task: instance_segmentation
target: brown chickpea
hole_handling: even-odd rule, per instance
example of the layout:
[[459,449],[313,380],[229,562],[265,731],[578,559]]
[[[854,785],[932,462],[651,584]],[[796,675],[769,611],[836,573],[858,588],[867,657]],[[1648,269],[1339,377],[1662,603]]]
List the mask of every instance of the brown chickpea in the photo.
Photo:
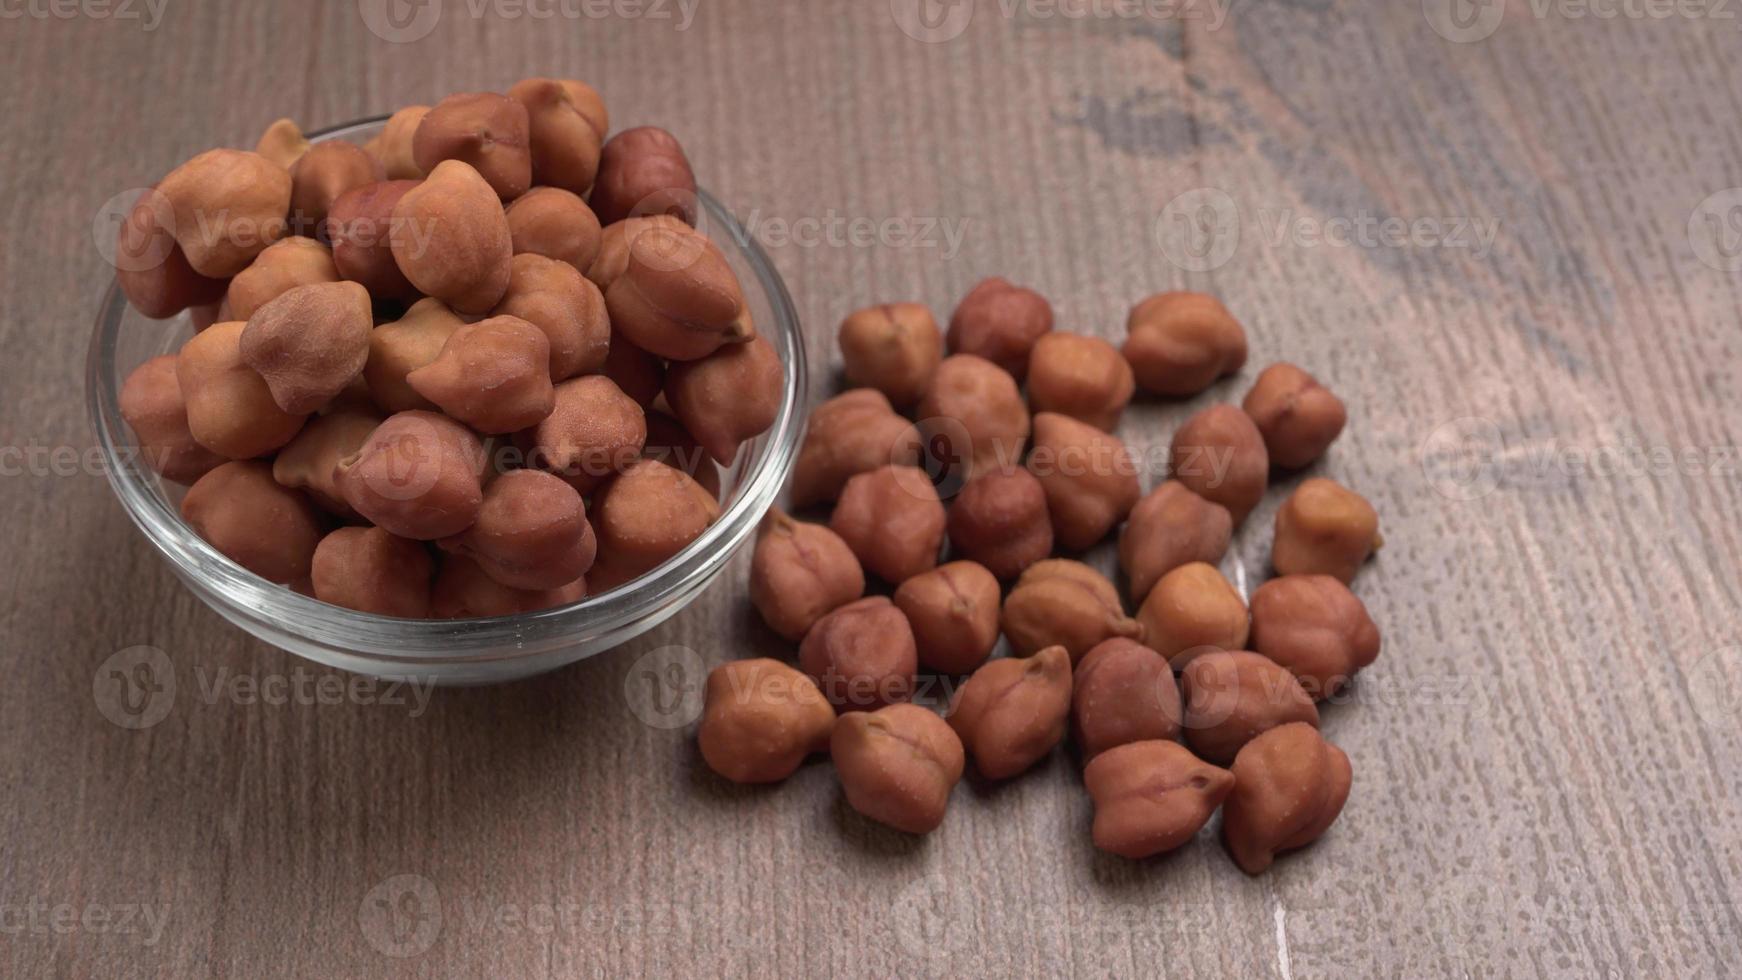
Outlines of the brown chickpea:
[[324,533],[319,515],[303,494],[274,482],[269,464],[261,461],[226,461],[194,481],[181,502],[181,516],[197,534],[221,553],[254,574],[277,584],[300,585],[308,580],[315,551]]
[[946,720],[960,737],[980,772],[989,779],[1005,779],[1020,774],[1044,757],[1065,737],[1072,696],[1071,659],[1063,647],[1051,646],[1025,658],[1006,658],[989,661],[973,673],[955,694]]
[[559,588],[533,591],[516,589],[503,585],[492,578],[472,559],[459,555],[447,555],[442,559],[432,590],[430,617],[438,619],[478,618],[508,616],[573,604],[588,595],[588,581],[584,578]]
[[263,305],[295,287],[309,284],[338,282],[341,278],[331,249],[310,237],[289,236],[275,242],[260,253],[251,264],[232,279],[224,296],[229,318],[246,321]]
[[1163,575],[1148,594],[1137,614],[1150,646],[1169,660],[1176,670],[1183,668],[1199,655],[1215,649],[1238,650],[1246,646],[1250,625],[1248,610],[1237,591],[1215,567],[1205,562],[1193,562],[1178,567]]
[[544,331],[519,317],[502,315],[462,326],[450,335],[437,359],[407,374],[406,381],[418,393],[441,407],[444,412],[483,434],[506,434],[537,425],[552,413],[556,400],[549,373],[550,347]]
[[1067,649],[1073,664],[1101,642],[1118,636],[1143,642],[1145,629],[1140,622],[1125,615],[1116,587],[1096,570],[1080,562],[1063,559],[1047,559],[1028,567],[1005,600],[1000,624],[1017,654],[1028,654],[1056,644]]
[[372,183],[346,191],[333,202],[326,226],[332,245],[332,261],[340,277],[362,284],[374,298],[408,301],[417,300],[418,294],[395,260],[392,245],[395,236],[433,233],[433,229],[404,228],[394,222],[393,213],[402,197],[418,185],[416,181],[398,180]]
[[464,162],[476,171],[504,202],[524,194],[532,182],[532,159],[527,108],[519,102],[496,92],[450,94],[424,115],[413,136],[412,151],[416,165],[433,176],[440,163],[453,160]]
[[607,554],[618,570],[633,577],[647,572],[672,557],[697,538],[720,516],[720,505],[704,488],[683,472],[650,460],[635,460],[602,490],[596,502],[596,529],[600,554]]
[[967,558],[979,562],[999,579],[1011,579],[1052,553],[1054,537],[1044,489],[1032,473],[1022,467],[1007,467],[984,472],[966,483],[949,508],[947,529],[951,547]]
[[697,203],[696,182],[691,165],[675,137],[665,130],[650,126],[634,128],[617,133],[603,144],[590,202],[604,224],[610,224],[632,216],[670,215],[690,224],[695,223]]
[[700,233],[688,229],[678,231],[661,226],[645,230],[630,240],[628,265],[605,292],[611,327],[647,352],[673,360],[695,360],[711,354],[724,344],[746,342],[755,336],[738,279],[720,251]]
[[1067,551],[1084,551],[1103,539],[1129,513],[1142,494],[1134,460],[1121,439],[1071,417],[1043,411],[1033,419],[1034,442],[1026,466],[1040,482],[1047,499],[1048,509],[1055,539]]
[[797,771],[806,756],[828,750],[837,715],[808,676],[782,662],[766,657],[725,663],[711,671],[705,685],[703,713],[697,735],[700,753],[711,770],[729,780],[740,783],[769,783],[782,781]]
[[925,834],[941,826],[950,794],[965,769],[965,754],[960,740],[948,724],[929,709],[910,704],[894,704],[875,711],[843,714],[835,722],[829,747],[849,805],[867,818],[908,833]]
[[1381,634],[1362,603],[1342,582],[1328,575],[1286,575],[1267,582],[1252,594],[1251,647],[1291,671],[1316,701],[1332,696],[1346,686],[1358,671],[1375,661],[1381,649]]
[[178,246],[194,272],[207,278],[224,279],[243,271],[258,254],[285,233],[292,185],[289,172],[257,153],[228,149],[215,149],[201,153],[170,172],[155,189],[169,205],[174,220],[163,225],[172,229]]
[[954,561],[906,580],[896,590],[892,600],[907,618],[915,636],[919,661],[926,669],[940,673],[958,675],[970,673],[987,660],[999,638],[1000,588],[997,579],[985,568],[971,561]]
[[893,303],[874,306],[854,312],[845,319],[838,330],[838,339],[848,385],[879,390],[897,409],[910,407],[923,397],[942,356],[942,338],[933,315],[925,306],[915,303]]
[[443,300],[457,312],[482,315],[497,305],[508,288],[512,266],[512,242],[505,213],[491,185],[472,166],[458,160],[444,160],[437,164],[427,178],[401,196],[391,215],[393,225],[406,231],[392,236],[391,248],[396,262],[411,284],[421,293]]
[[1232,762],[1241,748],[1258,735],[1280,725],[1301,722],[1317,727],[1320,716],[1313,701],[1292,674],[1263,655],[1248,651],[1223,650],[1206,653],[1189,662],[1181,675],[1185,693],[1185,730],[1187,742],[1200,757],[1222,766]]
[[1201,496],[1226,508],[1235,526],[1239,525],[1261,500],[1268,483],[1269,461],[1262,439],[1249,417],[1238,408],[1228,405],[1217,405],[1194,414],[1175,434],[1170,453],[1170,476]]
[[431,110],[430,106],[414,105],[405,107],[393,113],[385,124],[382,132],[376,139],[375,154],[382,164],[387,180],[422,180],[428,172],[416,162],[413,147],[415,135],[423,120]]
[[589,112],[595,105],[602,116],[603,107],[596,92],[584,83],[545,78],[529,78],[516,83],[508,92],[509,97],[524,105],[529,123],[531,176],[536,184],[584,194],[592,188],[599,168],[603,138],[602,125],[589,118]]
[[1109,432],[1117,427],[1120,416],[1134,394],[1135,384],[1132,369],[1117,348],[1098,337],[1058,332],[1045,333],[1035,344],[1027,379],[1029,403],[1035,412],[1056,412]]
[[1113,747],[1148,740],[1174,741],[1179,736],[1182,714],[1180,694],[1167,660],[1151,648],[1127,638],[1113,638],[1097,644],[1077,664],[1073,678],[1072,713],[1073,737],[1086,762]]
[[604,375],[585,375],[554,386],[554,406],[549,415],[532,428],[516,435],[516,443],[527,455],[528,464],[556,472],[584,495],[617,473],[625,471],[638,460],[647,438],[646,417],[640,406]]
[[1084,772],[1085,787],[1096,806],[1091,836],[1097,848],[1135,861],[1175,849],[1187,843],[1207,822],[1235,786],[1234,774],[1195,758],[1189,750],[1173,741],[1149,740],[1123,744],[1094,757]]
[[947,446],[949,459],[966,461],[967,479],[987,470],[1020,463],[1030,429],[1030,415],[1012,376],[990,362],[973,355],[959,354],[946,358],[938,367],[916,411],[919,418],[941,435],[966,441],[966,445]]
[[445,416],[423,410],[396,413],[378,425],[358,452],[340,461],[335,472],[335,481],[346,502],[362,517],[396,535],[417,540],[433,540],[457,534],[474,522],[482,502],[481,478],[487,462],[483,445],[469,429]]
[[1185,397],[1200,393],[1221,377],[1239,372],[1247,359],[1247,341],[1243,329],[1218,299],[1201,293],[1175,291],[1159,293],[1142,301],[1131,310],[1127,324],[1128,338],[1122,351],[1133,368],[1137,384],[1145,390],[1162,396]]
[[777,509],[770,511],[761,524],[752,560],[749,584],[750,599],[768,626],[785,639],[797,641],[824,615],[863,596],[866,581],[858,560],[842,539],[824,525],[799,522]]
[[1128,578],[1129,592],[1134,602],[1141,603],[1162,576],[1176,568],[1193,562],[1218,563],[1226,555],[1232,535],[1232,519],[1225,507],[1202,498],[1177,481],[1169,480],[1160,485],[1134,506],[1119,536],[1120,563]]
[[926,472],[912,466],[886,466],[853,476],[846,482],[829,525],[857,555],[865,569],[891,583],[898,583],[936,567],[947,515]]
[[411,372],[434,361],[454,332],[465,322],[439,299],[425,298],[414,304],[399,320],[376,327],[370,335],[370,348],[363,373],[371,398],[383,411],[394,412],[418,409],[433,410],[437,407],[408,384],[406,378]]
[[992,362],[1020,381],[1027,376],[1031,360],[1031,352],[1037,342],[1053,328],[1054,314],[1049,302],[1036,291],[1014,285],[999,276],[980,281],[963,299],[951,317],[947,341],[951,354],[972,354]]
[[1311,375],[1292,364],[1276,363],[1262,371],[1241,405],[1253,419],[1263,438],[1273,465],[1286,469],[1300,469],[1318,459],[1338,437],[1346,423],[1347,415],[1343,403]]
[[909,699],[913,689],[917,667],[916,642],[906,617],[885,597],[872,596],[843,605],[820,617],[805,635],[799,649],[799,666],[815,681],[828,700],[841,712],[868,711]]
[[1223,838],[1237,866],[1253,876],[1269,869],[1277,853],[1305,846],[1322,836],[1342,811],[1352,784],[1352,771],[1347,756],[1310,725],[1295,722],[1272,729],[1258,736],[1240,750],[1232,766],[1235,784],[1223,807]]
[[598,219],[582,198],[571,192],[557,187],[542,186],[531,189],[506,208],[514,254],[536,254],[567,263],[583,274],[592,266],[600,251],[602,230]]
[[919,434],[911,422],[895,413],[887,398],[874,388],[853,389],[824,402],[813,410],[791,477],[790,500],[793,507],[800,508],[837,499],[848,478],[886,465],[913,466],[919,458]]
[[1272,562],[1279,574],[1327,574],[1347,584],[1383,541],[1378,529],[1378,517],[1372,506],[1363,497],[1327,478],[1310,478],[1297,487],[1276,514]]
[[583,577],[596,557],[596,538],[587,518],[585,505],[579,494],[559,478],[537,470],[511,470],[493,479],[484,489],[483,500],[474,523],[460,534],[439,541],[442,550],[471,557],[488,576],[508,587],[526,590],[556,589]]
[[335,202],[346,192],[383,181],[385,174],[381,164],[357,145],[338,141],[329,141],[314,145],[289,168],[292,184],[289,214],[291,227],[296,234],[310,236],[322,241],[329,241],[328,219]]
[[306,416],[287,412],[278,406],[266,381],[243,361],[239,341],[246,325],[240,322],[218,323],[194,335],[183,345],[176,361],[177,382],[185,404],[189,431],[196,443],[228,459],[246,459],[265,455],[287,444],[303,426]]
[[119,407],[123,417],[136,434],[142,457],[153,470],[174,483],[189,484],[226,460],[222,456],[200,445],[190,433],[186,406],[177,379],[177,355],[162,355],[143,362],[127,376],[119,394]]
[[335,411],[312,419],[277,455],[272,463],[273,478],[282,485],[305,491],[313,501],[325,510],[341,517],[355,517],[354,513],[338,488],[335,474],[336,464],[359,450],[383,419],[376,414],[353,411]]
[[174,236],[174,209],[172,203],[156,189],[144,191],[118,228],[114,264],[118,283],[132,306],[147,318],[162,319],[222,298],[227,288],[225,279],[204,277],[193,269]]
[[509,288],[494,311],[494,316],[511,316],[532,324],[546,335],[549,350],[548,373],[551,381],[561,381],[580,374],[596,373],[605,367],[611,341],[611,330],[602,293],[570,265],[535,254],[514,255]]
[[429,618],[434,564],[423,543],[395,536],[378,527],[342,527],[326,535],[315,550],[312,563],[313,593],[320,601],[363,612],[413,619]]
[[324,407],[359,376],[367,360],[373,323],[372,306],[367,290],[354,281],[296,286],[258,308],[249,319],[238,340],[242,360],[264,379],[278,407],[291,414],[306,414]]
[[759,335],[746,343],[726,345],[703,359],[673,363],[666,374],[663,387],[665,398],[675,416],[716,461],[726,466],[734,462],[740,445],[768,430],[779,414],[786,370],[773,345]]

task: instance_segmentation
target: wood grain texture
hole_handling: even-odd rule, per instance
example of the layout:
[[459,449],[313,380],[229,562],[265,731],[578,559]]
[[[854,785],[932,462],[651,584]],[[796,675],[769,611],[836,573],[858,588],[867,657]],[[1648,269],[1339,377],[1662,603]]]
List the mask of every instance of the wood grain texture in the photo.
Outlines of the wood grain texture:
[[[0,447],[5,447],[0,576],[0,971],[9,976],[667,975],[1708,976],[1734,972],[1742,926],[1742,533],[1742,338],[1729,189],[1742,186],[1742,86],[1730,17],[1578,17],[1570,5],[1512,0],[1489,37],[1448,41],[1430,22],[1450,4],[1250,0],[1181,17],[1065,16],[1133,7],[979,0],[961,36],[925,44],[899,30],[890,3],[698,1],[691,22],[618,14],[534,19],[519,5],[449,2],[426,38],[391,44],[368,31],[358,4],[166,2],[155,21],[29,15],[1,21],[0,181]],[[711,664],[753,653],[789,653],[748,612],[740,564],[693,607],[630,647],[528,683],[434,694],[428,703],[246,703],[225,681],[329,677],[234,630],[185,591],[123,515],[101,476],[43,461],[55,447],[90,447],[81,394],[83,353],[106,273],[91,228],[105,201],[211,144],[246,145],[277,115],[318,127],[536,74],[585,77],[605,91],[616,127],[657,122],[680,134],[703,179],[758,231],[800,304],[820,398],[833,382],[833,326],[853,307],[914,298],[945,314],[975,280],[1000,273],[1048,294],[1063,328],[1120,338],[1130,303],[1165,287],[1215,290],[1250,328],[1255,364],[1202,400],[1237,399],[1263,363],[1286,358],[1312,369],[1351,404],[1351,429],[1318,469],[1369,495],[1382,515],[1387,547],[1355,586],[1386,632],[1387,651],[1324,726],[1355,763],[1354,794],[1328,837],[1256,880],[1237,872],[1209,831],[1171,857],[1138,865],[1094,853],[1075,760],[1064,753],[1008,785],[964,784],[941,831],[917,842],[866,824],[846,807],[825,763],[769,790],[724,786],[700,765],[688,728],[644,724],[680,647]],[[141,643],[168,653],[179,684],[169,717],[142,732],[111,725],[92,697],[105,658]],[[1225,568],[1250,590],[1264,577],[1277,491],[1238,534]],[[1129,412],[1120,433],[1151,460],[1193,406],[1149,402]],[[1334,244],[1340,224],[1398,219],[1422,237],[1406,244]],[[779,239],[805,222],[889,224],[868,243]]]

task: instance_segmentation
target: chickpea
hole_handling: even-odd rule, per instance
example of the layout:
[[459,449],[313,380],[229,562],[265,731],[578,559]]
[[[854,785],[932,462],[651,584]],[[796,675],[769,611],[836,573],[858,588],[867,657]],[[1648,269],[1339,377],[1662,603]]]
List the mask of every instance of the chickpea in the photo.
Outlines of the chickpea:
[[1272,561],[1281,575],[1327,574],[1347,584],[1383,541],[1378,529],[1378,515],[1363,497],[1327,478],[1308,478],[1291,494],[1277,513]]
[[1102,641],[1117,637],[1143,641],[1144,624],[1125,615],[1116,587],[1095,569],[1079,562],[1063,559],[1048,559],[1036,563],[1024,571],[1004,603],[1000,625],[1017,653],[1025,655],[1056,644],[1067,650],[1073,663]]
[[912,423],[895,413],[887,398],[874,388],[854,389],[826,401],[814,409],[793,469],[790,491],[790,503],[796,508],[835,500],[850,477],[888,465],[913,466],[919,459],[919,436]]
[[1217,405],[1194,414],[1176,433],[1171,446],[1170,475],[1195,493],[1228,509],[1234,526],[1239,525],[1261,500],[1268,483],[1269,461],[1262,439],[1249,417],[1240,409],[1227,405]]
[[1096,805],[1092,833],[1097,848],[1130,859],[1140,859],[1173,850],[1185,844],[1200,830],[1235,787],[1235,775],[1196,758],[1184,747],[1172,741],[1146,740],[1119,745],[1093,758],[1084,772],[1085,787]]
[[422,411],[397,412],[375,428],[359,451],[339,462],[335,474],[336,485],[354,512],[391,533],[416,540],[434,540],[461,532],[472,524],[482,503],[481,479],[486,463],[484,448],[472,431],[445,416]]
[[947,342],[951,354],[972,354],[990,361],[1008,372],[1019,381],[1027,376],[1033,347],[1053,328],[1054,313],[1046,298],[1031,289],[1015,286],[999,276],[980,281],[963,299],[951,317]]
[[378,527],[341,527],[322,538],[312,559],[312,584],[315,597],[321,601],[363,612],[413,619],[429,618],[434,564],[423,543],[396,536]]
[[1245,646],[1251,626],[1248,611],[1238,592],[1214,566],[1201,562],[1192,562],[1174,569],[1161,577],[1140,607],[1138,615],[1149,645],[1169,660],[1175,669],[1183,668],[1199,655],[1215,649],[1238,650]]
[[740,783],[769,783],[782,781],[797,771],[808,755],[828,750],[837,715],[810,677],[786,664],[766,657],[729,662],[712,670],[705,685],[703,715],[697,734],[699,749],[708,767],[726,779]]
[[418,181],[398,180],[372,183],[346,191],[331,204],[326,227],[332,246],[331,261],[340,277],[362,284],[374,298],[412,302],[420,297],[394,258],[392,245],[395,237],[416,235],[420,230],[395,225],[392,215],[400,200],[417,185]]
[[1225,556],[1231,540],[1232,520],[1226,508],[1200,497],[1178,481],[1168,480],[1135,504],[1119,537],[1120,565],[1127,575],[1131,599],[1140,604],[1163,575],[1183,565],[1195,562],[1218,563]]
[[1052,554],[1054,536],[1045,492],[1039,480],[1024,467],[1007,467],[988,471],[968,481],[949,508],[947,528],[951,546],[965,557],[980,563],[999,579],[1016,578],[1027,568]]
[[885,705],[906,701],[911,695],[918,665],[914,635],[905,616],[886,597],[872,596],[843,605],[820,617],[806,634],[799,650],[800,667],[815,681],[828,700],[843,712],[874,710]]
[[1030,432],[1030,415],[1012,376],[987,360],[968,354],[956,354],[942,360],[916,410],[928,427],[949,440],[947,458],[964,463],[962,476],[968,479],[987,470],[1019,464]]
[[731,465],[741,444],[767,431],[779,415],[786,369],[773,345],[759,335],[746,343],[726,345],[705,358],[672,364],[664,379],[664,395],[674,414],[715,460],[724,465]]
[[516,444],[526,452],[529,464],[556,472],[582,493],[589,493],[613,475],[626,470],[638,460],[647,438],[646,416],[642,409],[607,377],[587,374],[555,385],[553,411],[531,429],[516,435]]
[[382,132],[376,139],[373,153],[382,164],[387,180],[421,180],[427,176],[427,171],[416,163],[413,147],[415,134],[432,107],[421,105],[406,106],[393,113],[385,124]]
[[176,360],[177,383],[185,403],[189,432],[198,445],[229,459],[247,459],[267,454],[287,444],[303,426],[306,415],[287,412],[280,408],[265,380],[243,361],[239,342],[246,324],[231,321],[214,325],[186,340]]
[[293,288],[255,310],[237,340],[242,360],[265,380],[275,402],[283,411],[302,416],[324,407],[360,375],[368,359],[373,322],[371,300],[366,290],[355,282],[314,283]]
[[412,138],[412,153],[417,166],[432,176],[442,162],[459,161],[474,169],[504,202],[524,194],[532,183],[532,157],[527,107],[497,92],[450,94],[424,115]]
[[1318,727],[1320,717],[1314,702],[1291,673],[1262,655],[1248,651],[1223,650],[1206,653],[1188,662],[1182,674],[1185,696],[1185,732],[1187,742],[1200,757],[1222,766],[1231,763],[1243,746],[1261,733],[1288,723],[1302,722]]
[[536,254],[567,263],[584,275],[597,258],[601,247],[602,228],[595,214],[578,195],[558,187],[539,186],[518,198],[506,208],[514,254]]
[[460,327],[449,336],[436,360],[407,374],[405,382],[452,417],[485,434],[506,434],[536,426],[551,415],[557,401],[550,377],[550,345],[544,332],[534,325],[515,316],[501,315]]
[[512,258],[509,288],[493,311],[495,316],[511,316],[530,323],[544,333],[549,346],[549,379],[555,383],[578,375],[596,373],[606,367],[612,337],[604,299],[596,287],[569,264],[539,255],[523,253]]
[[946,513],[926,472],[910,466],[886,466],[853,476],[846,484],[831,519],[831,527],[852,549],[865,569],[891,583],[901,583],[936,566],[943,539]]
[[1265,731],[1241,749],[1232,766],[1235,784],[1224,805],[1223,838],[1237,866],[1253,876],[1269,869],[1277,853],[1302,847],[1321,837],[1341,812],[1351,788],[1352,772],[1347,755],[1326,741],[1313,726],[1295,722]]
[[953,561],[904,581],[894,593],[894,602],[907,618],[915,635],[919,661],[927,669],[941,673],[959,675],[973,671],[988,658],[999,637],[1000,591],[997,579],[983,567],[971,561]]
[[591,198],[592,206],[604,224],[610,224],[632,216],[671,215],[692,226],[696,220],[697,186],[691,165],[675,137],[665,130],[649,126],[629,129],[616,134],[603,144]]
[[215,149],[201,153],[170,172],[155,190],[169,204],[174,220],[163,225],[172,229],[176,242],[194,272],[207,278],[224,279],[243,271],[259,253],[285,233],[292,186],[291,176],[284,168],[257,153],[228,149]]
[[460,534],[440,540],[442,550],[472,558],[483,572],[507,587],[533,591],[559,588],[579,579],[590,569],[596,556],[596,540],[581,496],[561,479],[537,470],[515,470],[500,474],[486,486],[475,522]]
[[608,556],[617,569],[633,578],[656,568],[703,534],[721,516],[718,502],[702,487],[685,473],[651,460],[635,460],[605,487],[596,501],[596,529],[600,553]]
[[1041,411],[1033,420],[1034,443],[1026,466],[1039,480],[1045,493],[1055,540],[1068,551],[1084,551],[1099,542],[1128,514],[1142,494],[1135,463],[1125,445],[1118,438],[1072,417]]
[[442,560],[432,590],[430,617],[438,619],[482,618],[510,616],[573,604],[588,595],[588,581],[583,578],[559,588],[533,591],[512,588],[494,580],[473,560],[461,555],[447,555]]
[[966,761],[962,743],[950,726],[930,710],[911,704],[894,704],[872,712],[851,712],[836,719],[829,747],[849,805],[867,818],[908,833],[926,834],[941,825],[951,791],[963,773]]
[[1318,459],[1339,436],[1346,422],[1346,410],[1342,402],[1311,375],[1292,364],[1276,363],[1262,371],[1241,405],[1252,418],[1264,439],[1272,464],[1285,469],[1300,469]]
[[268,126],[257,143],[254,151],[289,171],[297,159],[310,149],[311,145],[296,122],[289,118],[280,118]]
[[1052,645],[1027,658],[1006,658],[989,661],[973,673],[955,694],[946,720],[959,736],[982,774],[990,779],[1007,779],[1027,770],[1051,751],[1065,736],[1072,697],[1071,658],[1064,648]]
[[314,145],[289,168],[292,184],[289,215],[292,228],[297,234],[307,235],[324,242],[331,241],[327,223],[335,202],[346,192],[381,182],[386,178],[382,166],[359,146],[344,142],[330,141]]
[[738,279],[718,249],[698,232],[657,226],[647,229],[630,239],[628,263],[623,273],[614,279],[605,293],[611,326],[648,353],[673,360],[695,360],[711,354],[725,344],[746,342],[755,336]]
[[1035,412],[1053,412],[1068,416],[1109,433],[1117,427],[1120,416],[1134,394],[1135,384],[1132,368],[1117,349],[1102,338],[1068,333],[1052,332],[1042,335],[1035,344],[1027,377],[1029,402]]
[[263,305],[295,287],[309,284],[338,282],[341,278],[331,249],[312,238],[300,236],[288,236],[273,243],[256,256],[252,263],[232,279],[224,296],[230,319],[246,321]]
[[338,488],[335,472],[340,461],[359,451],[383,418],[372,413],[353,411],[336,411],[312,419],[277,455],[272,464],[272,475],[283,486],[304,490],[314,502],[328,512],[344,518],[352,518],[356,516]]
[[1147,391],[1164,396],[1185,397],[1200,393],[1221,377],[1239,372],[1247,359],[1247,341],[1243,329],[1218,299],[1204,294],[1176,291],[1159,293],[1144,300],[1131,310],[1127,324],[1128,338],[1122,351],[1132,366],[1137,384]]
[[894,407],[901,408],[912,406],[924,395],[942,356],[942,338],[935,320],[928,308],[916,303],[879,304],[848,315],[840,326],[838,337],[848,383],[855,387],[873,388],[883,393]]
[[1340,581],[1328,575],[1286,575],[1267,582],[1252,594],[1251,647],[1292,672],[1315,700],[1330,697],[1345,687],[1356,673],[1376,659],[1381,647],[1381,635],[1361,601]]
[[302,493],[275,483],[268,463],[250,460],[225,462],[203,475],[190,486],[181,504],[181,516],[198,535],[235,563],[270,582],[287,585],[305,585],[310,575],[314,553],[324,533],[320,516]]
[[779,510],[771,510],[761,525],[751,565],[749,590],[751,600],[770,628],[788,640],[798,640],[824,615],[863,596],[865,585],[863,570],[846,542],[824,525],[798,522]]
[[370,347],[363,373],[371,398],[383,411],[394,412],[418,409],[434,410],[436,405],[417,392],[405,379],[410,373],[431,363],[437,358],[449,339],[465,322],[439,299],[426,298],[417,302],[399,320],[376,327],[370,335]]
[[200,307],[224,296],[227,281],[221,278],[208,278],[194,270],[174,236],[174,205],[157,189],[144,192],[118,228],[114,263],[118,283],[132,306],[147,318],[165,319],[191,307]]
[[[509,91],[509,96],[524,106],[529,121],[531,177],[537,184],[583,194],[592,189],[600,164],[604,127],[603,117],[604,107],[596,91],[582,82],[543,78],[530,78],[515,84]],[[596,122],[589,116],[596,110],[601,119]]]
[[1073,679],[1072,710],[1073,737],[1086,761],[1119,745],[1150,740],[1174,741],[1179,735],[1182,715],[1180,695],[1167,660],[1152,649],[1127,638],[1113,638],[1097,644],[1078,662]]
[[393,225],[411,232],[392,235],[391,250],[402,273],[419,292],[441,300],[460,313],[483,314],[499,304],[510,283],[513,253],[508,221],[494,188],[474,169],[462,161],[449,159],[438,162],[423,181],[403,194],[391,212]]
[[151,468],[173,483],[190,484],[224,461],[224,457],[205,448],[195,440],[189,428],[187,409],[177,379],[177,355],[162,355],[143,362],[127,376],[119,395],[120,412],[137,436],[142,456]]

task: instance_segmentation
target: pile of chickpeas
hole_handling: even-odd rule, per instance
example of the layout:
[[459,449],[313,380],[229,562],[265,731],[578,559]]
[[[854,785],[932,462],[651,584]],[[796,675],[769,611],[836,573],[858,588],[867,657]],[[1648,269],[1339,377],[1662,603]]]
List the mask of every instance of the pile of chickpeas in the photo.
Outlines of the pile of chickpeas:
[[[763,523],[752,562],[749,597],[771,629],[797,645],[797,667],[775,657],[728,662],[710,675],[698,737],[705,763],[728,780],[763,783],[786,779],[813,753],[829,753],[849,804],[870,819],[918,835],[939,827],[969,758],[988,781],[1020,776],[1070,737],[1084,764],[1083,783],[1094,802],[1093,843],[1110,853],[1140,859],[1182,846],[1221,808],[1223,839],[1239,868],[1257,875],[1280,853],[1317,840],[1341,812],[1353,778],[1347,756],[1320,736],[1318,703],[1342,690],[1380,651],[1379,631],[1348,584],[1381,543],[1376,512],[1360,495],[1324,477],[1301,481],[1276,514],[1272,577],[1246,600],[1218,569],[1235,531],[1265,496],[1273,471],[1299,470],[1318,461],[1345,428],[1345,405],[1304,369],[1280,362],[1259,373],[1240,405],[1218,404],[1196,413],[1173,434],[1167,480],[1144,495],[1133,455],[1112,431],[1136,391],[1185,399],[1244,368],[1246,332],[1217,298],[1187,291],[1155,294],[1132,309],[1123,350],[1097,337],[1054,331],[1052,307],[1039,293],[993,278],[968,293],[943,331],[923,304],[884,304],[848,315],[838,335],[849,390],[816,407],[791,480],[792,510],[828,511],[825,524],[774,512]],[[923,672],[960,681],[944,715],[911,702]],[[1124,588],[1074,557],[1116,533]],[[1011,653],[993,659],[1001,636]]]
[[405,618],[501,616],[566,604],[634,579],[674,555],[719,517],[720,466],[776,419],[784,369],[773,346],[757,334],[737,278],[716,246],[695,229],[696,185],[687,157],[672,134],[649,126],[612,134],[601,96],[582,81],[532,78],[503,93],[467,93],[397,111],[369,144],[309,143],[290,119],[272,123],[253,150],[214,149],[187,160],[138,200],[120,230],[117,279],[130,302],[147,317],[166,318],[191,309],[196,332],[177,353],[149,359],[126,378],[119,403],[148,463],[168,480],[190,485],[180,506],[185,521],[216,549],[257,575],[344,608]]

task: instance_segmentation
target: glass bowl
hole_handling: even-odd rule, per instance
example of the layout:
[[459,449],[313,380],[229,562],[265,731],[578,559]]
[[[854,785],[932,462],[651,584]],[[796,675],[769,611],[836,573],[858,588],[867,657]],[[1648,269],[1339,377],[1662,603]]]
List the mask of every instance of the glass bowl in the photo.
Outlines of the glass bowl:
[[[118,392],[129,372],[148,358],[177,351],[193,330],[187,314],[157,322],[133,310],[112,282],[94,326],[86,367],[86,403],[110,483],[129,516],[195,595],[232,623],[269,644],[324,665],[378,677],[442,684],[498,683],[545,672],[618,646],[668,619],[701,594],[753,532],[785,482],[801,439],[807,372],[802,335],[789,293],[765,254],[719,202],[702,191],[698,225],[714,239],[741,280],[754,323],[777,350],[785,366],[781,406],[771,429],[742,448],[732,466],[721,468],[721,517],[699,538],[661,566],[624,585],[570,605],[506,617],[453,620],[408,620],[358,612],[330,605],[261,579],[222,555],[193,532],[178,515],[182,488],[163,480],[141,461],[134,435],[119,413]],[[385,116],[310,133],[310,140],[364,141],[380,132]]]

